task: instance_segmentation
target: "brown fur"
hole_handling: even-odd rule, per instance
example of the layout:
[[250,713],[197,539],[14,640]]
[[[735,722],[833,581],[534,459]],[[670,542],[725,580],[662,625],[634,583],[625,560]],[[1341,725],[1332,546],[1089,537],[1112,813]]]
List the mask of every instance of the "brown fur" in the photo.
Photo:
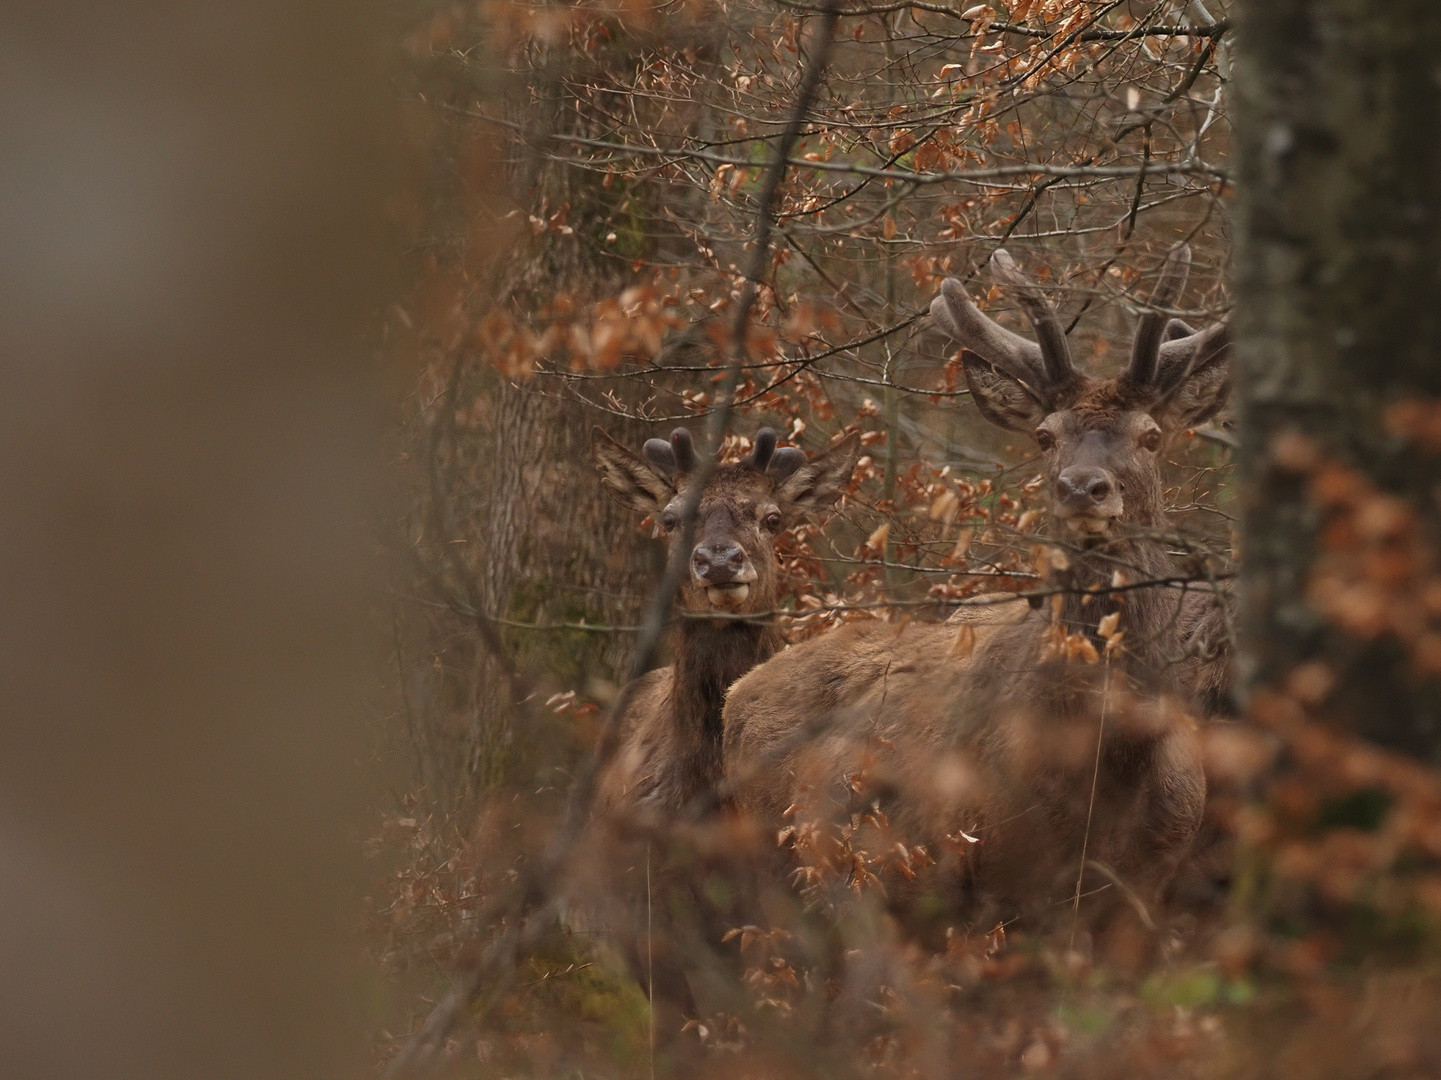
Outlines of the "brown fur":
[[[897,842],[923,846],[938,868],[911,881],[915,860],[884,881],[893,899],[920,897],[983,920],[1044,910],[1072,893],[1084,857],[1108,868],[1086,872],[1083,890],[1100,888],[1114,875],[1149,904],[1187,850],[1200,821],[1205,791],[1193,721],[1181,705],[1173,660],[1181,651],[1179,593],[1161,588],[1087,596],[1074,590],[1035,611],[1017,602],[964,618],[972,627],[861,622],[782,652],[731,687],[725,710],[725,764],[739,805],[778,827],[787,809],[822,823],[877,805],[888,818],[861,843],[884,863]],[[949,282],[938,319],[969,349],[962,355],[973,398],[991,421],[1036,434],[1045,453],[1053,520],[1071,545],[1069,583],[1075,590],[1109,586],[1118,570],[1131,580],[1169,576],[1177,571],[1155,531],[1163,522],[1158,452],[1165,436],[1220,408],[1226,387],[1224,343],[1214,330],[1193,336],[1194,357],[1172,348],[1150,361],[1151,383],[1091,380],[1052,355],[986,321]],[[1118,611],[1124,646],[1104,665],[1044,656],[1059,627],[1103,650],[1099,621]],[[974,636],[973,653],[956,647]],[[1049,348],[1060,337],[1052,321]]]
[[[1260,736],[1249,723],[1237,719],[1240,713],[1235,687],[1233,630],[1237,606],[1232,592],[1188,592],[1177,627],[1184,647],[1179,676],[1196,717],[1203,723],[1203,739],[1234,739],[1237,733]],[[1209,767],[1214,758],[1208,755],[1206,811],[1196,839],[1178,872],[1171,892],[1190,906],[1222,905],[1229,893],[1235,845],[1234,827],[1238,808],[1253,795],[1224,766],[1218,774]]]
[[1230,591],[1189,593],[1183,605],[1178,627],[1184,650],[1182,678],[1188,698],[1201,719],[1234,717],[1239,710],[1235,694],[1234,647],[1232,635],[1236,614],[1236,600]]

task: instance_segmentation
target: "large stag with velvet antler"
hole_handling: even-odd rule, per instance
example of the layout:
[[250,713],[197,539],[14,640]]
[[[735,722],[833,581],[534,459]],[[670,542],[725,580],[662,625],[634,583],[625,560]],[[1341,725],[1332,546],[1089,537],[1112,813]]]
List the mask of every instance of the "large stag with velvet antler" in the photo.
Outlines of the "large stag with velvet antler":
[[1179,244],[1171,253],[1135,337],[1129,365],[1117,379],[1091,378],[1076,367],[1054,308],[1002,250],[993,259],[994,272],[1022,306],[1036,334],[1035,343],[1000,326],[978,310],[959,282],[947,280],[931,308],[932,318],[959,346],[972,399],[990,422],[1034,438],[1043,457],[1054,543],[1067,563],[1056,595],[1036,609],[1018,600],[945,624],[856,622],[779,654],[732,687],[725,711],[725,765],[739,805],[779,825],[787,811],[822,821],[875,804],[883,811],[868,849],[883,863],[899,863],[891,898],[924,888],[948,910],[965,903],[978,920],[1043,908],[1080,889],[1078,872],[1090,864],[1084,890],[1121,880],[1140,897],[1154,896],[1187,850],[1201,818],[1205,788],[1192,724],[1176,697],[1182,595],[1177,589],[1125,587],[1179,574],[1165,546],[1160,456],[1169,436],[1217,413],[1228,395],[1229,347],[1224,323],[1196,332],[1166,313],[1180,297],[1189,264],[1189,249]]
[[[779,598],[779,567],[773,546],[779,534],[805,513],[830,507],[852,475],[860,444],[854,433],[811,461],[798,447],[777,447],[776,433],[765,427],[758,432],[750,455],[738,463],[716,465],[697,505],[688,570],[678,595],[683,616],[672,637],[674,664],[643,675],[620,722],[621,746],[598,783],[599,808],[608,815],[643,815],[662,822],[713,795],[722,774],[721,714],[726,690],[735,680],[776,652],[783,643],[771,617],[742,617],[774,610]],[[685,428],[675,429],[670,440],[650,439],[638,458],[597,428],[592,434],[592,453],[606,490],[622,504],[654,518],[675,544],[681,542],[679,515],[696,462],[691,436]]]

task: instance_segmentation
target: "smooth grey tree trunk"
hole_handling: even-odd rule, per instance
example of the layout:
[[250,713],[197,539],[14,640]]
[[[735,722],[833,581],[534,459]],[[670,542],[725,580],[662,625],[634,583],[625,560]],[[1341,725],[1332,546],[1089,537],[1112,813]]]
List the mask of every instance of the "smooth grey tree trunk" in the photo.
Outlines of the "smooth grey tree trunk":
[[1297,431],[1314,438],[1328,455],[1358,467],[1383,489],[1408,499],[1431,528],[1436,524],[1437,465],[1386,436],[1379,418],[1386,404],[1401,397],[1441,395],[1441,5],[1432,0],[1239,0],[1234,92],[1239,194],[1235,288],[1242,437],[1245,445],[1242,595],[1243,677],[1249,687],[1280,683],[1299,662],[1323,658],[1338,675],[1328,709],[1362,735],[1433,758],[1441,751],[1441,699],[1434,686],[1413,675],[1400,647],[1383,640],[1361,645],[1326,626],[1305,598],[1318,524],[1303,481],[1278,465],[1271,451],[1280,433]]

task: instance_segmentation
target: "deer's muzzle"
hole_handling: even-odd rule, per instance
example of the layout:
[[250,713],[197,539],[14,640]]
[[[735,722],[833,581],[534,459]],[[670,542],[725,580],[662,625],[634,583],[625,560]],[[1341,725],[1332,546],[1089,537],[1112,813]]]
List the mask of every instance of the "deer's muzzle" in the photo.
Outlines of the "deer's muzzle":
[[1107,531],[1112,521],[1122,515],[1123,506],[1119,483],[1110,471],[1094,466],[1073,466],[1061,472],[1055,484],[1055,515],[1074,532],[1085,534],[1100,534]]
[[733,609],[748,598],[750,586],[757,578],[756,572],[744,550],[736,543],[706,544],[702,543],[694,549],[691,561],[691,572],[695,584],[705,591],[708,600],[713,606]]

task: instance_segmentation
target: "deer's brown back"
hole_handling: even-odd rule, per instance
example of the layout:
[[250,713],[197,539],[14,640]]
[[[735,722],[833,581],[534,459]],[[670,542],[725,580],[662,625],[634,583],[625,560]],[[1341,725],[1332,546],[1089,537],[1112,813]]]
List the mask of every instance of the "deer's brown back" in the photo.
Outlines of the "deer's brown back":
[[1190,727],[1174,704],[1127,694],[1119,684],[1107,694],[1105,671],[1099,664],[1066,680],[1041,675],[1040,655],[1049,620],[1021,601],[971,613],[973,641],[958,649],[959,624],[854,624],[786,651],[732,686],[725,710],[726,771],[740,806],[778,829],[785,815],[815,821],[842,820],[875,804],[886,814],[889,833],[859,843],[924,845],[937,868],[915,882],[900,878],[885,881],[893,901],[918,888],[954,892],[975,884],[996,903],[1026,903],[1054,891],[1061,862],[1074,874],[1096,758],[1099,726],[1105,707],[1121,753],[1099,761],[1098,825],[1091,850],[1119,872],[1147,876],[1188,843],[1205,793]]
[[973,658],[984,653],[987,639],[1030,613],[1027,604],[987,610],[959,649],[957,624],[912,623],[899,625],[874,621],[850,623],[825,636],[789,648],[736,683],[727,696],[724,743],[726,772],[740,806],[770,821],[777,820],[799,794],[798,788],[810,785],[824,798],[869,749],[883,770],[894,766],[896,737],[902,731],[905,744],[939,749],[957,741],[950,703],[961,691]]

